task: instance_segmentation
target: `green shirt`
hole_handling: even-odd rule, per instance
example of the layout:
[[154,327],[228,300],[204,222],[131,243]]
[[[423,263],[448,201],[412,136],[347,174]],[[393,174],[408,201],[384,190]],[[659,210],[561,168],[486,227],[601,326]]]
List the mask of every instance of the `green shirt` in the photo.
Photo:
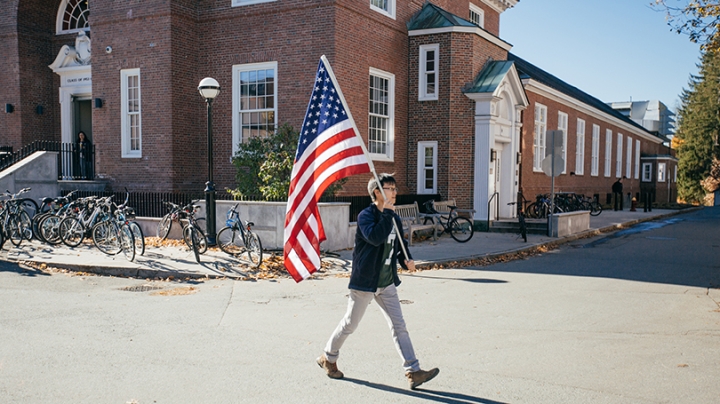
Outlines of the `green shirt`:
[[394,247],[396,238],[396,233],[394,227],[386,241],[383,256],[383,264],[380,270],[379,278],[378,283],[378,288],[383,288],[388,286],[394,283],[393,270],[392,272],[391,264],[394,251]]

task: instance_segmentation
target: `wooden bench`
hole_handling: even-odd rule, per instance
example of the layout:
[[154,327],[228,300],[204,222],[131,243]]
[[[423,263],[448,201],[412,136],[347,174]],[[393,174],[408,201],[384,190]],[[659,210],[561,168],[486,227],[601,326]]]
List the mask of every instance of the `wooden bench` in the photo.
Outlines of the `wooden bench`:
[[[445,201],[434,201],[434,209],[439,212],[444,216],[450,213],[450,206],[458,206],[453,198]],[[474,213],[477,212],[473,209],[455,209],[459,216],[467,217],[472,223],[474,220]]]
[[[395,205],[395,212],[399,215],[408,234],[409,245],[412,245],[412,236],[415,231],[432,230],[433,240],[437,240],[437,229],[435,224],[434,215],[427,215],[420,212],[417,202],[412,203],[414,204],[399,205]],[[430,219],[433,223],[423,224],[426,218]]]

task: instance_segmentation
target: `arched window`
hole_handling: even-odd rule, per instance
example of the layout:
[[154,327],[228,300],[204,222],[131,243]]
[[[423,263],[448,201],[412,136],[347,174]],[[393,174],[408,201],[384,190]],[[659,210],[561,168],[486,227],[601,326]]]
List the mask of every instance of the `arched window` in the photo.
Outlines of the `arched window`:
[[89,31],[89,13],[88,0],[63,0],[60,5],[57,18],[57,26],[56,30],[57,34],[62,34],[83,31]]

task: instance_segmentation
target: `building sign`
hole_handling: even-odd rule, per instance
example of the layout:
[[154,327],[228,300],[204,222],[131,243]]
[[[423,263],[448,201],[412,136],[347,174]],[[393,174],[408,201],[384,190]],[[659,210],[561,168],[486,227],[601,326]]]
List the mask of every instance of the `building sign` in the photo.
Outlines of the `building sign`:
[[91,85],[91,75],[87,74],[89,75],[77,76],[68,76],[64,77],[63,84],[63,86]]

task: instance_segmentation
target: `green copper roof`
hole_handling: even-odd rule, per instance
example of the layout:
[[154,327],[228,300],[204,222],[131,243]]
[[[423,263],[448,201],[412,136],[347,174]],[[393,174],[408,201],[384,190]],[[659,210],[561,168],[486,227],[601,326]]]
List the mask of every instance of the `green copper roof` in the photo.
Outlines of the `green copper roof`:
[[513,61],[491,61],[484,67],[475,79],[470,87],[464,90],[465,93],[493,93],[498,87],[505,76],[513,65]]
[[450,27],[456,26],[477,27],[477,25],[452,14],[428,2],[423,7],[407,24],[408,31],[417,30]]

